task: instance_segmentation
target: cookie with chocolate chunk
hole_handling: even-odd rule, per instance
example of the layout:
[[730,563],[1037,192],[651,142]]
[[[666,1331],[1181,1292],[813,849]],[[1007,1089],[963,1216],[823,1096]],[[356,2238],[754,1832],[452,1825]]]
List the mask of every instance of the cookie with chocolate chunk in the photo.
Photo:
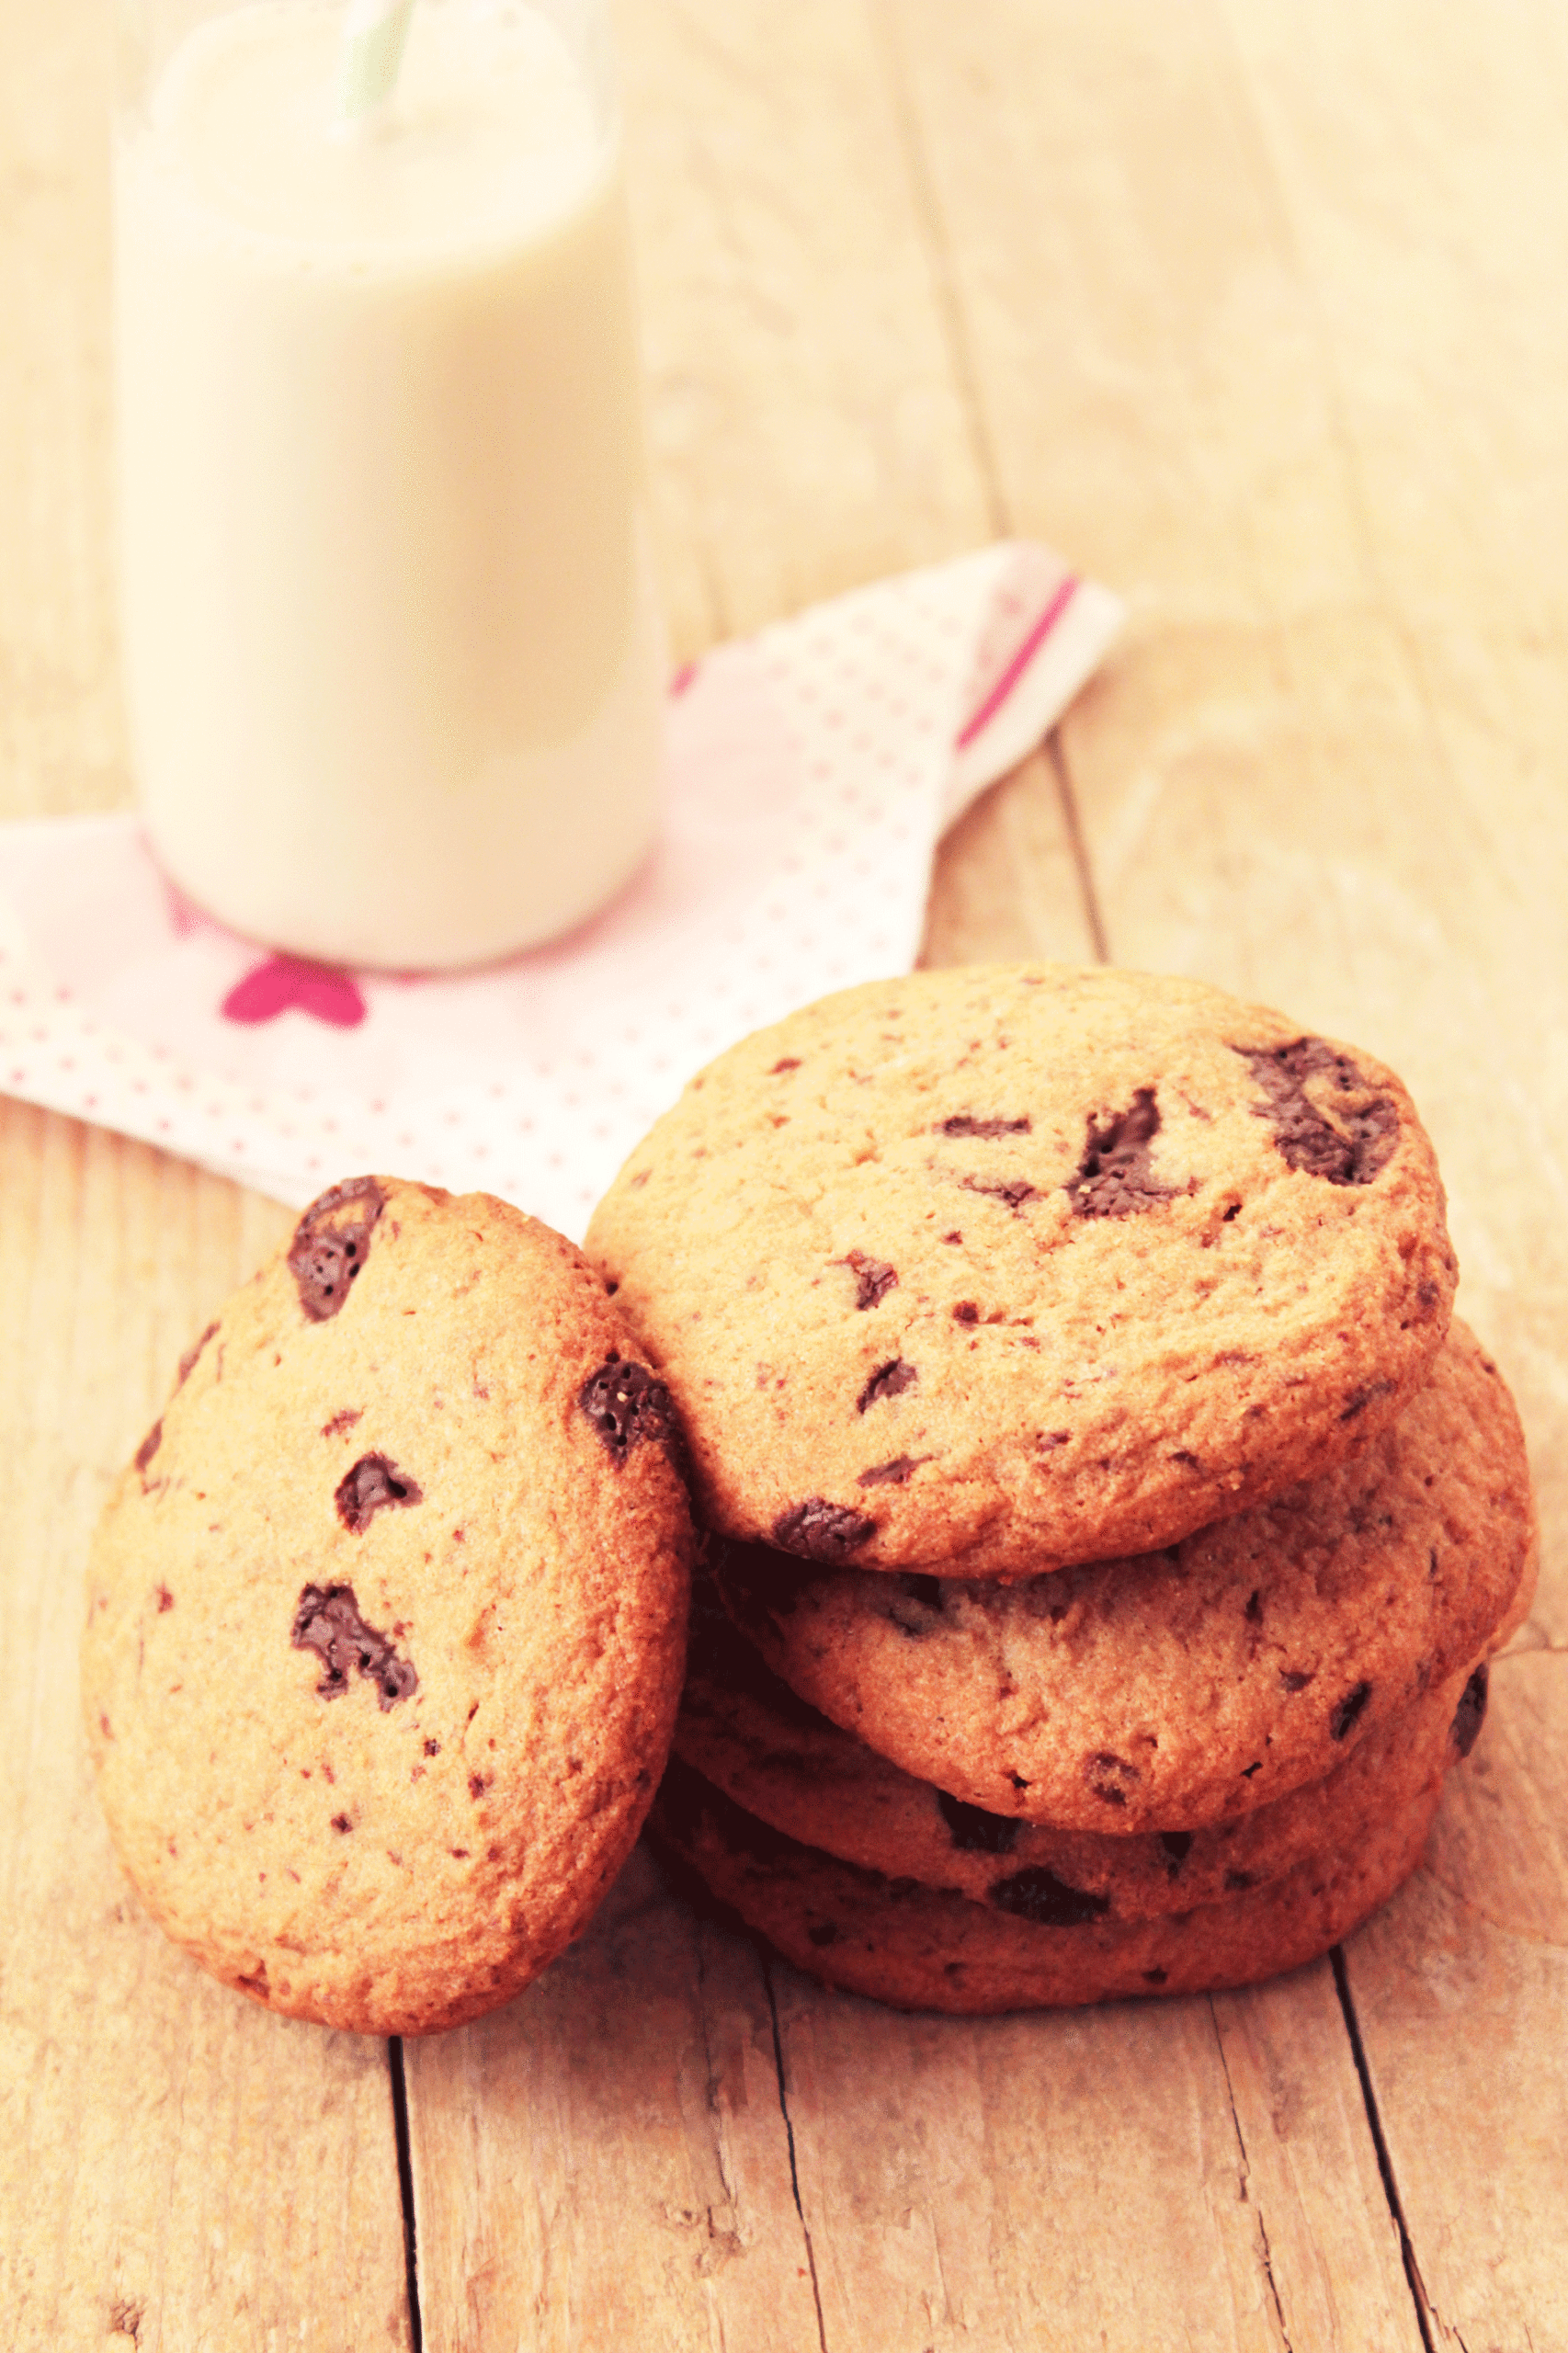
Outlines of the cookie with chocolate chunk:
[[702,1516],[720,1531],[826,1564],[1011,1577],[1168,1543],[1345,1459],[1391,1422],[1423,1381],[1449,1323],[1456,1272],[1432,1149],[1400,1081],[1373,1059],[1195,983],[1112,971],[1007,967],[916,973],[829,997],[733,1048],[708,1068],[632,1154],[593,1218],[586,1247],[684,1415]]
[[635,1839],[665,1762],[681,1680],[691,1531],[668,1391],[642,1363],[600,1283],[570,1243],[497,1199],[369,1176],[335,1188],[306,1211],[289,1245],[227,1304],[183,1366],[176,1392],[111,1495],[90,1559],[82,1681],[88,1740],[113,1840],[147,1906],[171,1936],[214,1973],[278,2010],[364,2031],[412,2035],[456,2023],[509,1998],[580,1930]]
[[798,1967],[831,1984],[900,2007],[969,2015],[1087,2004],[1124,1996],[1209,1991],[1263,1981],[1319,1957],[1378,1907],[1415,1867],[1441,1791],[1440,1778],[1369,1824],[1358,1844],[1345,1851],[1324,1846],[1277,1881],[1184,1911],[1135,1921],[1083,1913],[1071,1919],[1039,1919],[860,1869],[790,1840],[744,1812],[677,1759],[666,1774],[650,1824],[661,1846],[699,1885]]
[[1424,1692],[1467,1666],[1517,1621],[1536,1556],[1533,1503],[1518,1415],[1493,1361],[1457,1320],[1424,1390],[1353,1461],[1155,1553],[1074,1567],[1031,1580],[987,1584],[918,1574],[890,1576],[782,1563],[761,1546],[716,1549],[715,1570],[726,1605],[779,1677],[834,1722],[916,1777],[994,1814],[1109,1835],[1207,1827],[1324,1779],[1358,1744],[1404,1715]]
[[1142,1919],[1181,1911],[1276,1880],[1321,1851],[1350,1851],[1374,1818],[1403,1806],[1473,1746],[1485,1711],[1486,1665],[1446,1677],[1358,1745],[1324,1779],[1210,1828],[1152,1830],[1130,1836],[1054,1828],[989,1812],[908,1774],[825,1719],[776,1678],[735,1629],[701,1573],[696,1577],[687,1681],[675,1736],[674,1754],[744,1810],[800,1844],[885,1877],[960,1893],[1013,1915],[1065,1926],[1088,1918]]

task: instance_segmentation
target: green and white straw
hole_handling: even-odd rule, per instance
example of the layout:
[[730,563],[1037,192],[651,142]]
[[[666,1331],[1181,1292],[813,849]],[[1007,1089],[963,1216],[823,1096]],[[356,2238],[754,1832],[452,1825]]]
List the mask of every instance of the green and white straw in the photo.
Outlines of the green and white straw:
[[336,113],[341,123],[350,126],[376,111],[390,97],[397,81],[415,0],[349,0],[343,26]]

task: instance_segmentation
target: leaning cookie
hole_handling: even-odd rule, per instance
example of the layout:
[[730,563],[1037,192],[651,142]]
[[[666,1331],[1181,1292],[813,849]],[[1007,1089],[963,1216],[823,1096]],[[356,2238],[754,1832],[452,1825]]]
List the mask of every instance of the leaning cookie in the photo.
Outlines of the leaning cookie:
[[920,972],[827,998],[733,1048],[702,1073],[632,1154],[593,1218],[586,1245],[687,1422],[701,1518],[721,1532],[831,1564],[1010,1577],[1166,1544],[1341,1461],[1392,1419],[1424,1379],[1450,1315],[1455,1271],[1431,1144],[1399,1079],[1376,1061],[1193,982],[1048,966]]
[[1473,1663],[1518,1616],[1519,1587],[1534,1574],[1534,1507],[1518,1416],[1495,1365],[1457,1321],[1426,1388],[1356,1460],[1159,1553],[1086,1565],[1012,1585],[800,1568],[755,1547],[716,1546],[715,1574],[727,1607],[778,1675],[821,1712],[912,1774],[994,1814],[1111,1835],[1208,1826],[1324,1779],[1357,1744],[1403,1716],[1423,1693]]
[[1409,1803],[1427,1783],[1470,1754],[1484,1720],[1489,1676],[1485,1663],[1445,1679],[1358,1745],[1324,1779],[1209,1829],[1153,1831],[1120,1836],[1048,1827],[985,1811],[906,1773],[829,1722],[776,1678],[719,1607],[707,1575],[696,1577],[687,1677],[673,1753],[747,1813],[801,1845],[891,1879],[953,1892],[1016,1916],[1062,1926],[1102,1916],[1135,1920],[1192,1908],[1278,1878],[1324,1850],[1348,1851],[1361,1842],[1370,1820]]
[[667,1772],[649,1824],[663,1847],[714,1896],[798,1967],[831,1984],[898,2007],[971,2015],[1087,2004],[1124,1996],[1203,1992],[1259,1982],[1318,1958],[1383,1903],[1417,1864],[1442,1785],[1435,1779],[1400,1809],[1370,1823],[1358,1847],[1347,1853],[1324,1850],[1276,1881],[1181,1913],[1131,1922],[1093,1916],[1052,1926],[859,1869],[790,1841],[746,1813],[677,1760]]
[[100,1796],[120,1858],[153,1915],[206,1968],[278,2010],[371,2033],[419,2034],[473,2017],[518,1991],[581,1929],[634,1840],[664,1765],[680,1686],[691,1534],[667,1394],[631,1358],[627,1333],[573,1245],[505,1204],[380,1177],[336,1186],[304,1214],[290,1245],[220,1312],[184,1366],[176,1391],[112,1494],[91,1555],[83,1665],[85,1717]]

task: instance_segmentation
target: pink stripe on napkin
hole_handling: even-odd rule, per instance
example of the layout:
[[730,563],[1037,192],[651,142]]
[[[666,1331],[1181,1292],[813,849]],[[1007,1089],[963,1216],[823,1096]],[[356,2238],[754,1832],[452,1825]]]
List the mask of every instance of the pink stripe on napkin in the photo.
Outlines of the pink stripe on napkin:
[[968,747],[983,730],[1017,688],[1080,585],[1071,574],[1064,579],[1008,661],[1000,676],[957,734],[956,746],[960,750]]

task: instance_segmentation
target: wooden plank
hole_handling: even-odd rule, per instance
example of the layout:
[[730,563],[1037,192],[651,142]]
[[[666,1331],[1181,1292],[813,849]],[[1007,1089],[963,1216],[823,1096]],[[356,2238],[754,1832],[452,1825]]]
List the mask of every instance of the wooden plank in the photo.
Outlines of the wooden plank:
[[1450,1783],[1429,1845],[1426,1868],[1346,1949],[1346,1965],[1380,2114],[1432,2320],[1433,2344],[1460,2347],[1543,2348],[1568,2344],[1568,2267],[1564,2261],[1563,2215],[1568,2212],[1568,1656],[1533,1649],[1511,1654],[1494,1666],[1488,1724],[1472,1759]]
[[384,2046],[292,2026],[217,1987],[164,1940],[119,1874],[91,1790],[79,1728],[76,1661],[85,1548],[108,1484],[167,1393],[181,1348],[283,1228],[283,1212],[142,1149],[13,1104],[0,1103],[0,1419],[7,1436],[0,1506],[0,1652],[9,1664],[0,1694],[9,1802],[0,1813],[0,2303],[7,2345],[29,2349],[137,2343],[144,2353],[219,2343],[237,2349],[295,2343],[351,2353],[409,2342],[393,2118]]
[[[1125,962],[1201,973],[1381,1051],[1412,1078],[1448,1171],[1466,1312],[1494,1344],[1522,1400],[1541,1495],[1546,1561],[1529,1643],[1562,1643],[1568,1603],[1568,1259],[1561,1242],[1568,1148],[1568,1049],[1561,1031],[1565,857],[1559,777],[1565,728],[1563,458],[1545,389],[1566,331],[1549,260],[1568,224],[1568,184],[1555,162],[1568,85],[1559,28],[1542,6],[1513,11],[1506,43],[1476,8],[1415,17],[1398,2],[1301,12],[1237,0],[1164,18],[1157,50],[1129,6],[1060,11],[1050,57],[1013,0],[956,13],[914,0],[897,17],[1006,511],[1132,594],[1133,629],[1062,731],[1111,952]],[[1534,1786],[1479,1756],[1438,1817],[1433,1864],[1349,1949],[1349,1980],[1437,2340],[1513,2347],[1563,2337],[1560,2218],[1565,2205],[1562,1937],[1545,1787],[1567,1720],[1560,1678],[1537,1655],[1498,1669],[1505,1723],[1522,1677],[1537,1677]],[[1467,1876],[1483,1845],[1495,1918]],[[1028,240],[1009,226],[1050,182]],[[1260,2060],[1254,2013],[1233,2075]],[[1484,1839],[1460,1834],[1488,1789]],[[1509,230],[1528,180],[1529,225]]]
[[1244,2192],[1257,2211],[1268,2282],[1288,2346],[1415,2353],[1422,2341],[1393,2216],[1389,2208],[1329,1964],[1325,1961],[1290,1977],[1213,1998],[1213,2009],[1245,2168]]
[[616,14],[628,100],[629,173],[650,384],[656,536],[674,648],[684,656],[875,576],[952,554],[993,536],[985,489],[908,177],[869,0],[619,0]]
[[7,815],[58,813],[111,806],[130,798],[116,650],[112,543],[109,530],[108,118],[113,40],[110,0],[61,0],[50,8],[0,7],[0,314],[6,325],[0,349],[0,805]]
[[1092,913],[1086,904],[1070,805],[1052,745],[1036,752],[986,792],[949,834],[938,850],[920,961],[928,966],[1035,959],[1076,962],[1095,961],[1097,950]]
[[1385,2209],[1326,1963],[1261,1994],[968,2022],[902,2016],[848,1997],[825,1996],[780,1963],[775,1972],[801,2200],[818,2273],[826,2347],[906,2353],[1077,2353],[1085,2344],[1140,2353],[1312,2347],[1314,2353],[1415,2353],[1421,2342]]
[[405,2049],[426,2353],[574,2353],[585,2347],[723,2347],[726,2353],[777,2353],[819,2342],[809,2252],[793,2191],[769,1998],[756,1950],[743,1938],[699,1923],[640,1847],[585,1938],[518,2001],[474,2025]]
[[[780,13],[754,0],[629,0],[617,11],[628,86],[631,192],[644,297],[659,549],[673,640],[683,654],[881,573],[938,558],[989,536],[984,501],[868,10],[823,0]],[[748,1944],[696,1924],[677,1899],[655,1894],[641,1859],[581,1947],[505,2014],[406,2054],[426,2344],[434,2348],[625,2342],[772,2348],[819,2342],[808,2251],[794,2198],[767,1990]],[[954,892],[934,918],[937,956],[989,925],[1025,952],[1078,953],[1083,921],[1053,776],[1036,760],[971,815]],[[988,907],[988,885],[1013,869],[1006,900]]]

